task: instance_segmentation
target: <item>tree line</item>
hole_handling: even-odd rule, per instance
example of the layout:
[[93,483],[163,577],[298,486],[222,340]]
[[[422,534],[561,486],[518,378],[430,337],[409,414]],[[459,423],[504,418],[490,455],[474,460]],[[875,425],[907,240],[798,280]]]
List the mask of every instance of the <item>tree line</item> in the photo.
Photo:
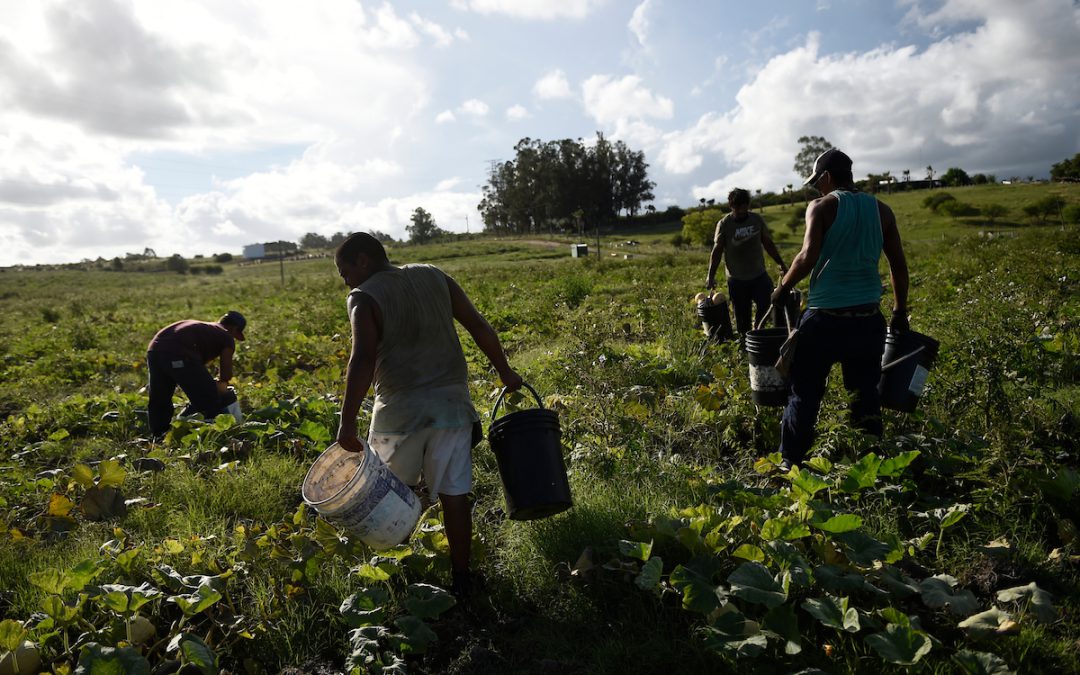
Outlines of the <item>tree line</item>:
[[478,206],[486,232],[502,234],[523,234],[545,232],[572,232],[612,223],[619,215],[636,216],[653,198],[654,182],[649,179],[643,151],[633,151],[622,141],[611,142],[598,132],[595,143],[566,139],[552,141],[524,138],[514,146],[515,156],[512,160],[492,163],[487,183],[482,187],[483,197]]

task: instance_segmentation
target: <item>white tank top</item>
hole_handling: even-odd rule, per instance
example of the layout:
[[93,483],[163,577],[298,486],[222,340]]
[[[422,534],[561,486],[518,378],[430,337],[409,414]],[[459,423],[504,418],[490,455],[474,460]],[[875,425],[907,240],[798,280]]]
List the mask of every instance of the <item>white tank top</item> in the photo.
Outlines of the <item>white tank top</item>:
[[350,314],[357,295],[364,292],[380,307],[382,318],[382,336],[378,342],[374,378],[375,396],[371,431],[383,433],[407,433],[427,428],[451,428],[471,425],[478,417],[472,404],[467,383],[467,367],[457,333],[445,274],[435,266],[415,264],[377,273],[351,292],[349,298]]

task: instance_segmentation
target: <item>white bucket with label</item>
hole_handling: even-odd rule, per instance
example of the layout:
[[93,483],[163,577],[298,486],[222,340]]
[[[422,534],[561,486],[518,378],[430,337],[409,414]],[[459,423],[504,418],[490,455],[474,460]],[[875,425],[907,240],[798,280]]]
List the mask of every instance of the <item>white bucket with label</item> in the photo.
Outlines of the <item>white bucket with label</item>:
[[381,550],[393,547],[405,541],[413,531],[421,513],[420,503],[410,487],[397,478],[371,448],[364,442],[364,453],[355,453],[344,450],[338,443],[334,443],[321,454],[309,470],[302,485],[302,496],[305,502],[330,522],[343,528],[374,550]]

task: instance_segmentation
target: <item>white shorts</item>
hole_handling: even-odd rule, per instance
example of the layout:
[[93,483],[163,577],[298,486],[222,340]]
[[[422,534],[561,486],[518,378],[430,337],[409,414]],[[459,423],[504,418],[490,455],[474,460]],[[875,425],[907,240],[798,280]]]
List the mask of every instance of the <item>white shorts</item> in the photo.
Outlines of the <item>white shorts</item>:
[[416,486],[423,475],[433,501],[441,494],[453,496],[468,494],[472,487],[471,455],[472,441],[472,424],[467,426],[445,429],[429,428],[405,434],[369,433],[368,443],[375,452],[389,467],[394,474],[409,486]]

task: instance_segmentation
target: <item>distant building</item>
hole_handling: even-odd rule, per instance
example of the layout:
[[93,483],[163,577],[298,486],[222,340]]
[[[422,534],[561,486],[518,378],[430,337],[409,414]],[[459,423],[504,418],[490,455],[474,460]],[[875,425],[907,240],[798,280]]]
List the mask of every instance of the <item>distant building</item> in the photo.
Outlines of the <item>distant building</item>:
[[296,242],[282,241],[244,245],[242,254],[245,259],[252,260],[274,257],[281,255],[291,255],[297,253],[298,247]]

